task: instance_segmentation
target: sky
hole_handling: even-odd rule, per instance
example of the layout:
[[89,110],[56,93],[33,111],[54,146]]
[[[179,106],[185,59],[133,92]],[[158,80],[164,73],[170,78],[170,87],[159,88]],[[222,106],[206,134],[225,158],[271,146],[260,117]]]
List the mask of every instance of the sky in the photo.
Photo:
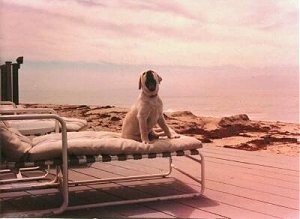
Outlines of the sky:
[[256,67],[273,66],[298,66],[298,60],[299,38],[298,33],[299,27],[298,0],[148,0],[6,0],[0,0],[0,62],[12,60],[21,55],[25,57],[25,61],[47,63],[55,62],[66,63],[70,62],[87,63],[109,63],[113,65],[150,65],[173,66],[199,66],[203,67],[218,66]]

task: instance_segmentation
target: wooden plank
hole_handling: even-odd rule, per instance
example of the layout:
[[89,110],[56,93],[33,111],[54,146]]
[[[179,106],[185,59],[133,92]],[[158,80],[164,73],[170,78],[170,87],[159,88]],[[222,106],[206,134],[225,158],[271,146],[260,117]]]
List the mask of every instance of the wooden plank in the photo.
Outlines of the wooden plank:
[[4,199],[5,200],[1,200],[0,205],[0,217],[3,218],[3,213],[7,212],[8,213],[18,211],[17,205],[16,207],[13,203],[14,202],[9,201]]
[[[122,184],[116,183],[115,186],[111,186],[111,184],[100,184],[92,185],[88,186],[90,187],[105,194],[108,198],[106,201],[126,200],[129,199],[136,199],[152,197],[144,190],[147,190],[147,186],[136,185],[139,183],[137,182],[131,182],[135,184],[134,187],[131,183],[131,186],[123,186]],[[165,217],[170,217],[171,215],[162,211],[157,211],[142,205],[135,205],[133,206],[137,206],[135,208],[131,207],[134,205],[127,205],[127,213],[123,211],[121,212],[122,216],[126,216],[134,214],[134,215],[139,214],[137,215],[142,216]],[[122,208],[122,207],[117,206],[118,211],[119,213]],[[87,195],[90,197],[95,197],[87,194],[85,194],[83,195]],[[141,189],[137,189],[138,186],[142,187]],[[118,199],[113,199],[112,197],[116,197]],[[95,200],[93,200],[94,204]],[[128,211],[129,207],[130,211]],[[123,209],[125,209],[124,206]]]
[[16,191],[14,192],[1,192],[0,195],[0,199],[3,199],[12,198],[12,199],[17,197],[29,195],[28,194],[26,191]]
[[254,179],[251,175],[246,175],[245,173],[241,173],[244,175],[238,175],[238,171],[236,171],[235,175],[233,175],[225,174],[229,172],[225,172],[221,170],[223,169],[211,169],[211,167],[208,167],[206,177],[207,175],[207,182],[215,182],[220,183],[226,185],[233,185],[237,187],[238,188],[247,188],[252,191],[262,193],[266,195],[270,194],[271,195],[276,195],[280,197],[298,200],[299,198],[297,189],[290,188],[289,186],[283,186],[279,184],[274,183],[271,179],[272,184],[267,182],[262,179],[261,182],[258,182],[258,178]]
[[[238,187],[247,187],[251,190],[253,190],[264,194],[277,195],[284,198],[282,199],[288,198],[298,200],[298,188],[299,184],[298,177],[292,176],[288,177],[277,174],[275,172],[269,173],[262,170],[262,173],[254,168],[251,169],[247,168],[240,168],[241,165],[233,168],[228,169],[224,168],[223,163],[210,163],[206,162],[206,173],[207,179],[213,181],[222,183],[230,185],[235,185]],[[179,159],[182,162],[178,166],[191,172],[200,174],[198,169],[195,166],[193,162],[188,159],[184,158],[177,158],[173,160],[175,160],[177,165]],[[139,167],[136,162],[131,162],[130,167],[136,170],[140,168]],[[148,166],[143,165],[143,171],[147,172]]]
[[[262,214],[260,218],[271,217],[277,217],[281,218],[285,215],[296,215],[299,210],[288,208],[290,207],[281,206],[271,203],[262,201],[252,197],[248,197],[243,194],[239,194],[240,190],[238,188],[233,194],[232,190],[222,186],[217,187],[209,182],[206,184],[205,197],[214,200],[227,206],[228,210],[228,214],[224,214],[230,218],[237,214],[237,209],[242,209],[243,213],[239,212],[239,215],[244,216],[248,216],[253,213],[257,214],[255,213]],[[190,179],[184,176],[180,178],[185,178],[184,181],[190,186],[194,188],[199,190],[200,186]],[[180,174],[174,171],[174,175],[178,175]],[[231,209],[232,206],[235,209]]]
[[[152,197],[159,195],[171,195],[179,193],[177,189],[172,188],[172,184],[167,184],[166,187],[166,182],[162,182],[162,179],[156,179],[154,180],[137,181],[122,183],[118,183],[116,184],[127,186],[126,190],[122,190],[106,191],[115,196],[118,196],[123,199],[131,198],[129,199],[136,199]],[[217,215],[203,211],[199,209],[192,209],[191,207],[180,204],[179,205],[176,201],[172,201],[172,205],[165,204],[165,202],[159,202],[158,201],[159,205],[151,203],[146,203],[141,205],[147,206],[154,210],[153,205],[155,205],[155,210],[166,214],[178,217],[182,217],[183,215],[187,216],[187,212],[191,211],[192,214],[197,216],[201,215],[206,218],[215,218]],[[114,170],[121,171],[122,175],[128,175],[128,167],[125,168],[127,172],[124,172],[124,168],[122,168],[112,165],[106,164],[111,171],[112,167]],[[131,173],[138,174],[145,173],[140,171],[131,170]],[[89,174],[95,175],[95,173],[97,177],[98,172],[93,172],[97,169],[93,169]],[[171,209],[164,209],[167,207],[171,207],[172,206],[173,210]],[[95,187],[95,184],[90,186]],[[197,192],[195,191],[188,191],[190,192]],[[178,183],[175,185],[178,186]],[[100,185],[96,187],[100,187]],[[184,192],[188,190],[186,189]]]
[[164,212],[156,210],[156,209],[149,208],[148,206],[144,206],[139,204],[133,204],[131,205],[127,205],[110,207],[108,208],[118,212],[123,216],[127,218],[169,218],[173,218],[175,217],[171,214],[168,214]]
[[[278,182],[278,185],[282,184],[282,182],[287,182],[285,183],[290,184],[293,186],[298,187],[299,181],[299,175],[293,172],[293,174],[289,175],[285,174],[285,172],[289,172],[288,170],[284,171],[279,169],[274,168],[276,169],[266,167],[262,167],[258,165],[250,165],[241,163],[232,165],[232,161],[226,161],[212,158],[208,157],[205,157],[206,164],[208,164],[212,166],[220,166],[218,167],[225,171],[229,170],[230,171],[234,169],[234,170],[238,170],[240,174],[244,174],[251,175],[252,178],[259,177],[263,178],[265,182],[265,180],[275,181]],[[185,159],[179,159],[175,158],[176,164],[184,167],[188,169],[189,165],[195,166],[194,163],[188,161]],[[186,162],[189,162],[187,166]]]
[[[300,199],[297,196],[299,181],[298,179],[299,173],[293,169],[278,168],[277,164],[275,165],[269,165],[273,157],[264,162],[264,156],[258,156],[258,161],[253,159],[253,155],[249,156],[244,152],[240,158],[237,154],[231,155],[231,153],[223,155],[221,150],[214,153],[214,156],[206,156],[206,165],[207,187],[205,192],[206,198],[187,199],[139,204],[114,207],[110,207],[62,213],[61,217],[66,217],[70,216],[85,217],[89,216],[94,217],[114,215],[111,217],[198,217],[213,218],[227,216],[225,217],[248,218],[279,218],[290,216],[291,218],[299,216],[299,211],[297,205]],[[189,189],[196,189],[198,192],[200,188],[195,182],[184,176],[174,171],[174,176],[178,177],[183,182],[184,186],[177,181],[165,182],[161,181],[161,179],[145,181],[137,181],[108,184],[104,183],[99,185],[80,186],[71,188],[71,199],[73,204],[100,201],[118,200],[129,198],[151,197],[158,194],[173,194],[179,192],[184,192]],[[126,176],[130,174],[139,174],[152,173],[156,171],[160,171],[169,163],[164,160],[156,159],[149,163],[147,158],[139,161],[100,163],[95,164],[89,169],[83,168],[75,169],[70,171],[70,177],[73,179],[86,179],[119,176]],[[193,173],[199,177],[200,173],[199,168],[195,163],[188,159],[183,157],[174,158],[174,163],[178,166]],[[54,196],[43,196],[41,191],[29,191],[43,202],[52,205],[59,200]],[[8,202],[8,209],[28,207],[36,202],[35,200],[30,204],[21,205],[23,201],[18,201],[13,204]],[[35,207],[45,207],[45,204],[39,204]],[[243,162],[244,157],[247,162]],[[54,199],[54,203],[50,202]]]
[[[224,170],[223,164],[215,165],[212,169],[211,164],[206,164],[206,173],[207,180],[206,182],[208,186],[214,183],[218,183],[222,186],[231,186],[233,190],[239,193],[242,191],[256,197],[260,197],[261,201],[269,202],[270,199],[275,204],[293,208],[297,208],[299,201],[298,190],[295,190],[286,185],[284,188],[281,184],[280,180],[278,186],[276,183],[271,185],[262,179],[262,182],[258,183],[257,179],[253,179],[253,177],[248,175],[247,173],[241,172],[235,169]],[[197,170],[191,161],[184,159],[185,169],[195,173],[197,172]],[[271,183],[275,183],[273,179],[268,179]],[[298,189],[298,184],[296,184],[296,185]]]
[[251,168],[251,167],[255,167],[255,168],[271,172],[276,172],[281,173],[285,175],[297,176],[299,175],[299,171],[297,170],[287,169],[283,167],[275,167],[273,166],[256,163],[253,160],[252,162],[244,160],[245,161],[237,160],[231,160],[224,158],[212,156],[210,156],[206,154],[205,157],[206,158],[211,160],[212,161],[218,162],[220,161],[224,163],[227,163],[227,165],[234,166],[243,166]]
[[[102,193],[101,197],[105,196],[108,199],[104,200],[97,200],[101,202],[106,201],[114,201],[118,200],[127,199],[130,197],[130,199],[135,199],[143,197],[146,198],[151,196],[143,191],[136,189],[137,184],[133,187],[124,186],[119,183],[112,184],[94,184],[87,186],[91,189],[97,190]],[[143,206],[139,206],[139,208],[134,210],[135,214],[139,212],[138,216],[159,217],[170,217],[170,215],[163,212],[155,211]],[[96,168],[89,168],[89,172],[80,168],[76,174],[80,174],[80,170],[84,172],[84,175],[93,176],[97,178],[103,177],[102,173],[106,171],[100,171]],[[85,199],[81,204],[86,203],[95,203],[96,200],[85,200],[87,199],[83,197],[96,197],[93,195],[85,194],[89,192],[82,192],[81,194],[77,191],[76,195],[76,199],[80,199],[81,200]],[[112,177],[112,174],[107,173],[106,177]],[[134,213],[132,207],[129,208],[131,209],[130,214]],[[78,197],[78,194],[83,196],[82,198]],[[121,215],[124,216],[124,212],[121,212]],[[121,209],[120,206],[116,208]],[[114,173],[113,176],[117,176]],[[143,186],[143,190],[146,188]],[[127,215],[125,214],[127,217],[128,213],[127,211]],[[77,200],[77,204],[79,204]]]
[[71,181],[85,180],[98,179],[108,177],[116,177],[116,175],[112,173],[109,173],[105,171],[91,167],[92,168],[83,169],[71,170],[69,173]]
[[269,219],[280,218],[275,215],[269,214],[269,212],[266,213],[255,210],[250,209],[248,205],[254,204],[252,203],[247,203],[249,204],[244,206],[239,202],[243,202],[245,201],[237,198],[228,200],[228,199],[227,195],[216,193],[211,192],[213,191],[206,191],[206,196],[205,194],[206,199],[210,200],[210,202],[215,202],[218,204],[216,205],[207,205],[203,204],[196,199],[191,199],[186,202],[192,207],[195,208],[200,208],[206,211],[216,213],[214,214],[219,214],[224,216],[224,218],[262,218],[266,219],[271,218]]
[[238,187],[234,185],[224,184],[223,183],[210,181],[207,185],[207,188],[213,188],[214,190],[223,191],[231,194],[237,196],[239,196],[255,200],[262,203],[271,204],[275,206],[286,208],[294,210],[299,210],[299,200],[282,196],[277,195],[275,194],[267,193],[260,191],[256,191],[252,189],[248,188]]
[[169,163],[168,159],[163,159],[158,158],[154,159],[150,159],[134,160],[129,160],[123,163],[109,163],[107,164],[109,169],[115,171],[115,173],[122,175],[127,174],[128,170],[131,174],[151,174],[155,173],[156,174],[166,172],[168,169]]
[[[158,182],[154,183],[153,181],[149,184],[144,184],[145,182],[139,185],[136,185],[136,182],[132,182],[130,186],[123,190],[115,191],[107,191],[114,195],[119,196],[123,199],[138,199],[157,196],[158,195],[169,195],[178,194],[174,189],[170,189],[171,184],[168,185],[168,189],[162,188],[162,184]],[[190,212],[189,215],[194,214],[201,215],[205,218],[215,218],[216,216],[215,214],[206,212],[201,210],[196,210],[190,207],[178,202],[179,201],[175,200],[171,201],[161,201],[142,203],[138,206],[143,206],[156,212],[162,213],[174,217],[180,217],[187,216],[187,213]],[[139,212],[139,215],[135,215],[140,217],[144,216],[143,212]],[[132,213],[130,211],[130,216]]]
[[[279,179],[269,178],[264,176],[260,176],[250,175],[249,172],[256,171],[251,169],[228,168],[224,168],[223,164],[211,163],[206,162],[206,173],[207,181],[214,183],[219,183],[225,186],[234,186],[238,190],[246,188],[253,193],[257,193],[262,194],[265,196],[277,196],[283,203],[287,202],[292,203],[299,201],[298,193],[299,189],[299,182],[287,182],[283,180]],[[180,167],[193,172],[197,173],[197,168],[194,166],[192,161],[186,160]]]
[[[225,218],[224,215],[213,213],[215,212],[210,212],[200,208],[194,208],[194,207],[187,204],[185,198],[184,202],[183,200],[170,201],[154,202],[144,204],[148,207],[157,211],[163,212],[167,214],[169,214],[177,218],[207,218],[205,219],[214,218]],[[200,203],[201,201],[202,200],[198,199]]]
[[[245,215],[249,216],[250,215],[258,215],[266,217],[266,216],[273,217],[277,217],[277,215],[270,215],[264,211],[260,211],[261,209],[264,210],[264,205],[267,204],[263,202],[259,203],[263,206],[257,209],[255,208],[250,208],[250,209],[245,206],[236,205],[237,199],[236,195],[230,193],[232,193],[233,192],[228,192],[227,196],[231,196],[231,198],[229,198],[230,202],[229,201],[221,204],[223,205],[228,209],[230,209],[227,211],[235,210],[229,215],[239,215],[237,216]],[[152,165],[151,167],[147,166],[148,164],[147,160],[145,159],[142,166],[140,162],[131,161],[129,167],[126,163],[126,167],[125,169],[128,169],[133,168],[134,172],[149,172],[145,170],[147,169],[148,170],[153,169]],[[243,171],[248,170],[250,170],[250,172],[254,173],[258,170],[256,170],[256,165],[250,165],[253,168],[249,168],[249,165],[250,164],[244,163],[240,164],[236,165],[235,169],[231,169],[232,172],[236,172],[236,168],[240,171],[236,174],[239,175],[242,168]],[[261,167],[261,171],[265,173],[261,176],[263,181],[265,175],[264,174],[269,171],[269,175],[272,175],[270,176],[276,179],[276,175],[277,167],[275,172],[270,172],[270,169],[273,170],[272,167],[266,167],[262,166],[262,168],[258,163],[258,166]],[[222,167],[224,162],[231,163],[233,163],[229,160],[230,161],[226,161],[220,160],[223,162],[221,162],[218,167],[217,164],[215,168],[219,168],[221,171],[220,167],[221,166]],[[295,180],[295,175],[291,175],[288,180],[289,182],[289,180],[297,184]],[[250,203],[256,205],[261,201],[257,200],[252,200],[250,199],[252,202]],[[295,215],[294,211],[291,214],[291,209],[289,209],[283,214],[290,214]],[[119,169],[118,171],[121,171],[117,174],[126,174],[126,170],[125,172],[124,169]],[[245,199],[249,201],[249,197],[238,197],[241,199]],[[114,167],[114,171],[118,169],[118,167]],[[220,191],[211,190],[214,192],[218,192]],[[228,175],[228,176],[232,178],[232,175]],[[186,165],[190,168],[191,165]],[[216,180],[222,180],[222,178],[218,179]],[[246,189],[243,186],[242,187],[242,189]],[[217,175],[218,177],[220,173],[218,173]],[[212,174],[212,177],[214,177],[214,174]],[[240,168],[240,166],[244,167]],[[221,173],[224,172],[222,170]],[[254,181],[257,180],[256,178]],[[282,171],[285,172],[285,170]],[[225,175],[227,175],[226,172]],[[224,196],[224,194],[221,195]],[[177,158],[180,159],[182,158]],[[146,169],[144,168],[147,167]],[[281,170],[283,169],[278,169]],[[270,179],[273,180],[272,178]],[[212,185],[215,186],[217,185]],[[243,185],[246,186],[248,185]],[[253,188],[248,188],[251,189]],[[198,206],[193,206],[196,207]]]
[[[181,218],[198,217],[200,216],[204,218],[215,218],[221,215],[215,214],[212,212],[203,211],[202,209],[195,209],[188,205],[184,204],[185,203],[184,199],[175,199],[177,200],[165,201],[161,201],[146,203],[141,204],[157,211],[172,215],[172,216]],[[150,195],[154,197],[162,195],[171,195],[184,194],[188,192],[198,192],[189,187],[188,187],[181,182],[170,178],[163,179],[149,180],[151,183],[147,185],[145,181],[141,182],[143,186],[136,186],[133,182],[129,184],[131,188]],[[147,183],[148,179],[146,182]],[[140,197],[135,197],[138,198]]]
[[204,143],[202,149],[199,150],[204,151],[208,151],[216,153],[221,153],[221,154],[230,156],[239,157],[249,156],[254,157],[257,159],[263,159],[263,160],[271,158],[269,159],[277,158],[275,159],[279,161],[277,162],[283,162],[283,164],[286,160],[287,159],[298,160],[300,159],[296,156],[297,157],[281,154],[276,154],[268,152],[263,150],[253,151],[248,151],[230,148],[219,147],[217,146],[212,146],[209,144]]
[[[238,208],[248,210],[250,214],[250,212],[260,213],[261,214],[265,216],[259,218],[271,217],[284,218],[298,218],[299,214],[299,211],[276,206],[266,203],[258,202],[254,200],[247,198],[243,197],[235,196],[231,194],[222,192],[223,191],[218,191],[208,188],[205,194],[209,197],[213,197],[220,202],[221,202],[229,206],[237,207]],[[237,214],[240,218],[242,218],[246,216],[248,217],[249,216],[247,212],[246,211],[244,216],[241,212],[231,212],[233,213],[229,216],[232,217]]]
[[125,218],[125,216],[120,213],[119,209],[103,208],[93,208],[91,209],[85,209],[70,211],[63,212],[62,214],[54,215],[52,216],[55,218]]
[[269,154],[271,155],[264,154],[264,155],[255,153],[231,149],[216,147],[211,148],[205,147],[200,150],[204,153],[205,157],[206,156],[228,160],[243,163],[254,164],[263,166],[267,167],[271,167],[280,169],[284,169],[299,172],[299,158],[297,157],[284,156]]
[[[226,218],[226,217],[231,218],[236,215],[240,216],[243,215],[247,215],[248,217],[261,218],[274,218],[273,216],[266,214],[263,212],[256,212],[252,210],[246,208],[242,208],[238,206],[230,205],[227,203],[221,203],[217,201],[207,197],[210,197],[206,195],[205,196],[197,198],[193,198],[187,199],[177,200],[177,202],[190,207],[194,209],[198,209],[202,211],[201,212],[205,211],[206,213],[210,213],[215,215],[215,217],[219,217]],[[200,190],[198,186],[193,185],[192,188],[199,191]],[[183,188],[180,186],[175,187],[179,190]],[[189,179],[187,181],[194,183],[194,182]],[[196,213],[200,213],[197,210]],[[197,216],[201,216],[201,213],[200,215]]]
[[[268,175],[272,174],[273,176],[279,174],[280,174],[284,177],[288,177],[290,176],[294,178],[294,179],[299,177],[299,172],[297,171],[292,170],[280,169],[272,167],[269,167],[258,165],[254,163],[248,163],[236,161],[233,160],[233,161],[225,159],[212,157],[210,156],[205,156],[205,161],[207,162],[219,164],[223,164],[224,166],[224,168],[239,168],[243,169],[256,170],[263,174],[264,175]],[[179,162],[181,162],[184,160],[178,159]]]
[[[279,191],[281,187],[281,192],[285,193],[285,192],[289,190],[294,193],[299,191],[299,182],[298,177],[293,176],[287,177],[278,172],[277,177],[274,177],[275,172],[270,173],[266,171],[252,167],[249,168],[242,165],[236,166],[228,166],[223,162],[210,162],[210,159],[206,158],[206,174],[208,179],[217,181],[226,182],[230,182],[233,184],[239,185],[240,181],[248,182],[252,186],[257,185],[256,189],[260,187],[267,189],[267,185],[271,190],[275,189]],[[193,162],[187,159],[185,159],[178,163],[177,159],[175,164],[182,168],[186,169],[199,174],[199,169],[197,169]]]
[[[31,195],[29,196],[25,196],[11,200],[10,199],[10,203],[14,206],[15,206],[16,211],[20,212],[21,211],[31,210],[46,209],[50,207],[49,203],[46,201],[45,200],[45,195]],[[12,212],[10,210],[10,209],[4,209],[2,213]],[[59,202],[62,200],[56,199],[58,203]],[[14,210],[13,212],[15,212]]]
[[[268,200],[261,200],[260,201],[261,197],[256,197],[257,194],[251,192],[249,189],[247,193],[242,189],[238,188],[230,188],[227,186],[222,185],[218,185],[215,183],[211,183],[209,180],[206,185],[205,195],[209,198],[216,200],[221,200],[225,204],[232,205],[240,208],[247,209],[250,211],[256,212],[268,215],[282,217],[287,214],[295,214],[299,211],[294,208],[287,203],[282,203],[282,205],[277,203],[272,203],[273,201],[272,199]],[[193,185],[199,187],[192,180],[186,179],[185,181],[189,183],[189,185]],[[270,214],[270,212],[274,212],[274,214]],[[280,199],[276,201],[280,201]]]
[[[235,205],[235,202],[231,203],[227,203],[222,201],[222,196],[221,199],[215,199],[209,198],[215,196],[209,193],[209,197],[206,196],[196,199],[195,198],[191,199],[184,200],[184,204],[188,205],[195,209],[200,209],[203,211],[210,212],[216,215],[216,218],[267,218],[279,218],[276,216],[274,216],[256,211],[255,211]],[[217,203],[215,204],[210,204],[212,203]],[[236,200],[239,201],[241,200]]]
[[[41,194],[37,195],[27,196],[27,198],[13,201],[14,205],[18,207],[18,211],[23,211],[31,209],[36,210],[53,208],[58,207],[62,200],[60,195],[58,193],[54,194],[45,194],[45,191],[43,195]],[[77,204],[86,203],[86,201],[98,201],[98,199],[107,199],[111,200],[114,198],[110,196],[105,196],[99,192],[91,189],[92,188],[80,187],[82,188],[76,187],[77,190],[73,191],[75,187],[71,188],[70,197],[71,204]],[[115,211],[109,211],[103,208],[97,208],[99,209],[80,210],[73,212],[72,211],[63,213],[58,215],[54,215],[54,217],[65,217],[72,216],[76,215],[76,217],[85,217],[89,216],[96,217],[100,217],[98,216],[105,217],[103,216],[118,218],[123,216]],[[15,210],[5,209],[5,213],[11,212],[15,212]],[[77,189],[81,189],[81,193],[79,190]]]

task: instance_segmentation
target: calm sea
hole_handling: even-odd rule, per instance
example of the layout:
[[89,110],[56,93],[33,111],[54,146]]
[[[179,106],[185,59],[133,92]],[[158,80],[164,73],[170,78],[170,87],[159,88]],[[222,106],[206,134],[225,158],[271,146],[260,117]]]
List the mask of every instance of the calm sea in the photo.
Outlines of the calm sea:
[[[164,103],[164,111],[188,110],[197,115],[219,117],[245,113],[252,119],[276,121],[299,122],[299,83],[298,68],[263,68],[249,69],[237,68],[229,66],[221,68],[173,67],[157,67],[153,68],[163,77],[160,89],[160,95]],[[96,105],[112,105],[124,107],[132,106],[139,93],[138,84],[139,73],[149,68],[147,66],[131,67],[120,66],[112,68],[103,64],[99,65],[85,64],[77,65],[71,64],[67,66],[56,64],[54,65],[23,65],[20,74],[20,102],[25,103],[79,104]]]

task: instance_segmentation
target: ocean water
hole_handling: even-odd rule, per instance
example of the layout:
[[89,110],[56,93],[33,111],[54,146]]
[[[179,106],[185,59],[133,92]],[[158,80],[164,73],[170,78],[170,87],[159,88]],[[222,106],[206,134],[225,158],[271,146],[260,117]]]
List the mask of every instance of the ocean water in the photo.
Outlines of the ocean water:
[[[228,66],[221,68],[177,67],[166,67],[156,66],[155,70],[160,74],[163,79],[160,88],[160,96],[164,102],[164,111],[188,110],[199,116],[207,116],[220,117],[238,114],[247,114],[250,118],[255,120],[299,122],[299,77],[297,68],[263,68],[247,69]],[[139,95],[138,84],[139,73],[150,68],[147,66],[120,66],[113,68],[103,65],[93,65],[89,64],[81,65],[35,65],[24,66],[20,72],[20,103],[78,104],[97,105],[111,105],[125,107],[130,107]]]

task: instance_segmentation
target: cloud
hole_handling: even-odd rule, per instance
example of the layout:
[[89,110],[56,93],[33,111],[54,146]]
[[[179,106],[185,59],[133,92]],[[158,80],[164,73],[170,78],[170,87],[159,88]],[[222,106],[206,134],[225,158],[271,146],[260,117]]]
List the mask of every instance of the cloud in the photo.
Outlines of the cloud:
[[123,1],[118,1],[120,5],[123,5],[124,7],[134,11],[138,10],[149,11],[157,13],[157,12],[162,13],[168,13],[175,16],[181,16],[188,19],[197,19],[197,17],[192,13],[189,10],[185,9],[184,5],[183,5],[178,2],[174,1],[162,1],[158,0],[150,1],[140,1],[127,0]]
[[19,0],[4,0],[0,9],[1,23],[0,38],[1,57],[14,57],[22,55],[32,60],[51,61],[86,61],[97,62],[101,61],[113,63],[128,64],[191,65],[249,65],[298,64],[296,48],[298,44],[298,8],[293,1],[268,0],[218,1],[179,0],[167,1],[152,0],[147,1],[129,0],[104,0],[100,1],[92,0],[54,0],[50,1],[38,0],[23,1]]

